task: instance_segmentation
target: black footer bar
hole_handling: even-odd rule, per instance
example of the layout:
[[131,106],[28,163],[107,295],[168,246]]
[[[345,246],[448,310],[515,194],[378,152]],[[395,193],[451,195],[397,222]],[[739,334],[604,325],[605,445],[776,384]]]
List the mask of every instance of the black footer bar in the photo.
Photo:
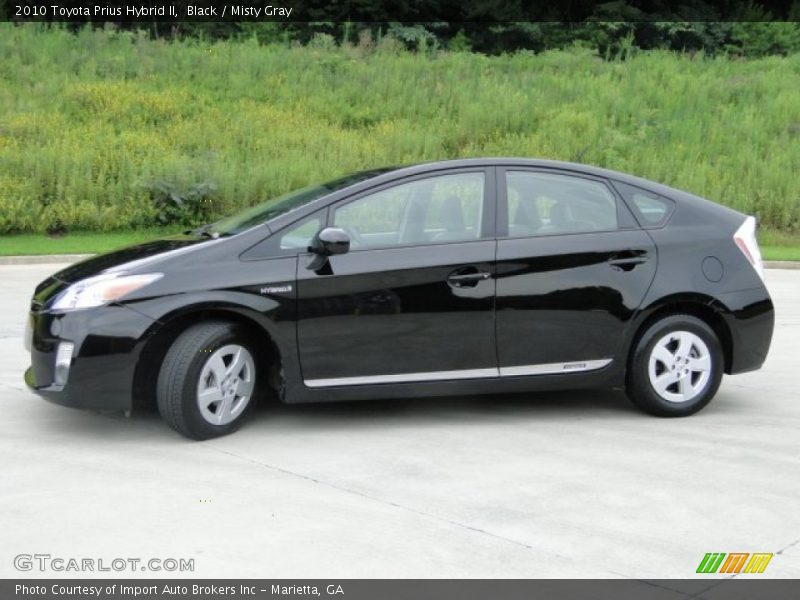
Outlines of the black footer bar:
[[311,579],[307,580],[261,579],[82,579],[52,579],[0,580],[0,597],[4,600],[263,600],[314,600],[320,598],[334,600],[569,600],[626,600],[630,599],[657,600],[749,600],[754,599],[763,600],[800,598],[800,580],[770,580],[749,578],[702,578],[686,580],[589,580],[425,580]]

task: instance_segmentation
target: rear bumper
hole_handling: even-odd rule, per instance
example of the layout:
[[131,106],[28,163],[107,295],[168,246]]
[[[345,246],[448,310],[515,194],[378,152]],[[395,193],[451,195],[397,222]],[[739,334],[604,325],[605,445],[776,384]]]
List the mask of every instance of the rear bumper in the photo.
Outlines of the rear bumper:
[[775,316],[773,303],[766,289],[763,287],[727,294],[720,295],[720,299],[729,309],[722,314],[731,335],[731,359],[727,373],[736,374],[756,370],[762,366],[767,357],[773,335]]
[[[24,381],[32,391],[47,400],[63,406],[119,411],[131,409],[134,375],[144,337],[154,321],[125,306],[107,306],[99,308],[58,314],[45,312],[31,313],[31,365],[25,372]],[[56,365],[59,345],[73,344],[73,354],[57,374]]]

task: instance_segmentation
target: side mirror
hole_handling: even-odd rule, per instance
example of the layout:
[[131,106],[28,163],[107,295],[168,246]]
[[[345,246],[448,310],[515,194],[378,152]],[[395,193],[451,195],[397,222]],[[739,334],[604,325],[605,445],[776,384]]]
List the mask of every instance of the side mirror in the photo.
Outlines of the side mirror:
[[313,239],[309,251],[320,256],[325,257],[347,253],[350,248],[350,235],[343,229],[335,227],[325,227]]

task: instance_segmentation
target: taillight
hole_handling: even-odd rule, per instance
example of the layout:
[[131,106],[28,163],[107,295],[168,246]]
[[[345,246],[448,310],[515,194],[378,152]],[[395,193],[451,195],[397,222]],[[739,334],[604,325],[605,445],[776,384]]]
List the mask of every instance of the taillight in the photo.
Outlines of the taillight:
[[752,216],[748,216],[740,227],[734,234],[733,239],[736,245],[754,268],[761,279],[764,281],[764,270],[760,250],[756,238],[756,219]]

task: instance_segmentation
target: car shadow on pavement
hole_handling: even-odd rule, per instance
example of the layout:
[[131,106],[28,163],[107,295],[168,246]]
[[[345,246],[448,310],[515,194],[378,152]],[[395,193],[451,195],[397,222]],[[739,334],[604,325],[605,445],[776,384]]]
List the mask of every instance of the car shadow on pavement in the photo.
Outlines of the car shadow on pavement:
[[315,424],[329,423],[339,425],[348,421],[367,421],[378,426],[383,422],[408,422],[417,425],[430,421],[439,425],[444,418],[453,421],[477,421],[488,423],[493,420],[504,421],[510,418],[541,418],[559,420],[569,419],[577,416],[634,414],[638,413],[622,392],[614,391],[583,390],[572,391],[422,398],[412,398],[300,404],[282,404],[276,401],[260,403],[251,417],[254,425],[276,419],[300,419]]
[[[305,430],[316,433],[327,428],[337,431],[362,431],[369,428],[378,432],[382,428],[441,426],[445,420],[449,425],[470,424],[490,425],[530,419],[540,423],[563,423],[581,419],[627,418],[641,416],[621,391],[582,390],[570,391],[491,395],[354,401],[301,404],[283,404],[277,401],[262,400],[254,409],[247,423],[232,436],[265,434],[284,427],[300,434]],[[127,417],[121,413],[104,413],[80,410],[65,410],[61,407],[51,407],[53,412],[40,421],[40,427],[60,436],[100,440],[139,441],[145,436],[181,440],[180,436],[168,428],[154,409]]]

